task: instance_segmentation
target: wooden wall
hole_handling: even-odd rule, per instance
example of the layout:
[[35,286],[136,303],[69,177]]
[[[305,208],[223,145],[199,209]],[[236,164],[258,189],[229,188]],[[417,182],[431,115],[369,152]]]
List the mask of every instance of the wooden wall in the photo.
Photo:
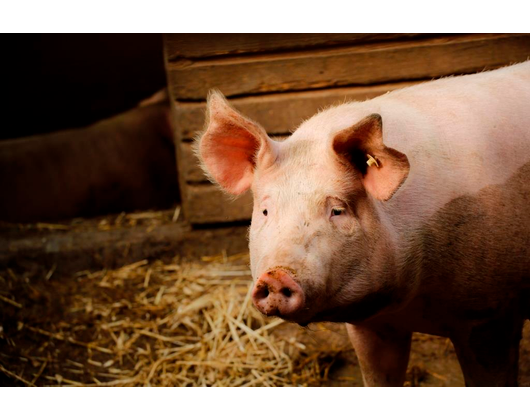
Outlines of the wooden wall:
[[444,76],[473,73],[523,61],[530,57],[530,35],[523,34],[238,34],[174,34],[165,36],[164,45],[168,85],[174,106],[177,158],[184,216],[194,224],[247,220],[251,216],[252,200],[249,193],[235,200],[226,195],[208,181],[198,166],[192,151],[192,140],[204,127],[205,99],[210,89],[217,88],[244,114],[263,125],[271,136],[287,136],[304,120],[323,107],[349,100],[365,100],[398,88]]

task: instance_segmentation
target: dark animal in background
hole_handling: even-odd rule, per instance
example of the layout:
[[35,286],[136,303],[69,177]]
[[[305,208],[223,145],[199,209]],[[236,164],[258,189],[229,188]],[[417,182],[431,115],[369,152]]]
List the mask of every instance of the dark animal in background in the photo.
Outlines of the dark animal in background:
[[0,142],[0,220],[15,222],[25,222],[60,219],[150,208],[171,206],[178,198],[177,176],[169,104],[166,92],[159,92],[131,110],[82,129],[76,129]]

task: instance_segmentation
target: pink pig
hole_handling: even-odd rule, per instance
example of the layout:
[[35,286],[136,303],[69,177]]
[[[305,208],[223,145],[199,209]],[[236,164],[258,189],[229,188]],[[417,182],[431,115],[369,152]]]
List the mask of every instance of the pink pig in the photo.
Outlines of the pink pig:
[[438,80],[399,90],[365,102],[353,102],[324,110],[302,124],[285,142],[270,140],[263,128],[232,109],[221,94],[214,91],[208,98],[207,128],[196,147],[206,172],[227,192],[236,195],[252,189],[254,204],[250,234],[251,269],[255,280],[252,296],[255,305],[262,313],[304,325],[319,321],[345,322],[360,363],[365,385],[402,385],[410,353],[411,334],[416,331],[451,338],[468,385],[517,385],[519,343],[524,320],[530,317],[530,61],[490,72]]

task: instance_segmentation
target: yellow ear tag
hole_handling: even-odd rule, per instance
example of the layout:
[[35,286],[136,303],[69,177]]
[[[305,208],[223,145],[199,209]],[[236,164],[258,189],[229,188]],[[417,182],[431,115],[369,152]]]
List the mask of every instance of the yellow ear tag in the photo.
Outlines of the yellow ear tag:
[[370,168],[374,163],[376,167],[379,167],[379,165],[377,161],[374,157],[369,154],[367,154],[368,159],[369,158],[366,163]]

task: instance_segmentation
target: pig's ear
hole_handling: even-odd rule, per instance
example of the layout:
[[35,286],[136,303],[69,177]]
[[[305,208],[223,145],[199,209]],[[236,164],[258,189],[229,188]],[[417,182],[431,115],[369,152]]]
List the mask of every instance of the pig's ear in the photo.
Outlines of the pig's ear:
[[216,91],[212,91],[208,97],[207,110],[207,129],[198,141],[196,150],[205,170],[210,176],[215,181],[224,189],[231,194],[239,195],[249,189],[252,183],[255,167],[258,163],[265,165],[271,164],[274,160],[273,153],[273,144],[262,127],[246,118],[230,107],[223,95]]
[[383,142],[382,117],[378,114],[371,114],[353,126],[343,130],[336,135],[333,141],[333,148],[342,160],[353,166],[356,171],[360,174],[363,185],[367,192],[375,198],[382,201],[389,200],[406,179],[408,175],[410,167],[407,156],[393,149],[386,147]]

